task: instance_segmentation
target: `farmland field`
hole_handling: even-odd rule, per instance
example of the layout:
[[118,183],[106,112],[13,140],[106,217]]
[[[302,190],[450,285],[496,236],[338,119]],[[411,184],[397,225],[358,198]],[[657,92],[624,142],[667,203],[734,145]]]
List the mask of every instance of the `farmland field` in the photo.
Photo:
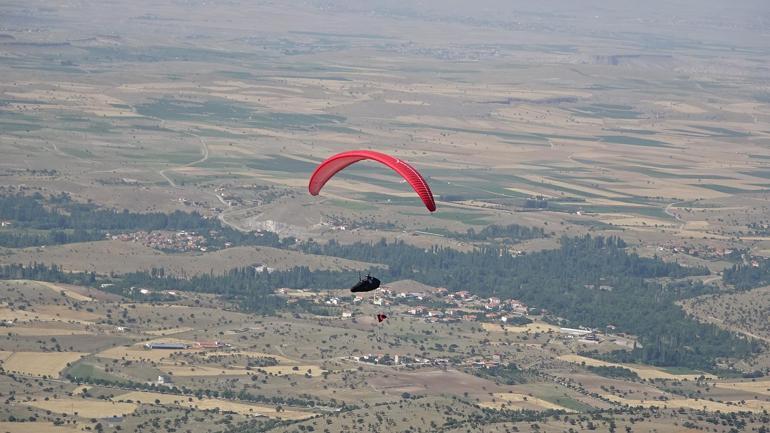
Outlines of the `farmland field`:
[[58,377],[60,372],[69,364],[79,359],[84,353],[63,352],[59,353],[21,352],[13,352],[4,359],[2,364],[5,371],[37,376],[41,376]]
[[75,415],[88,418],[101,417],[123,416],[131,413],[137,408],[137,404],[127,403],[118,403],[94,400],[72,399],[54,399],[50,400],[26,403],[32,406],[45,410],[49,410],[58,414],[64,414]]

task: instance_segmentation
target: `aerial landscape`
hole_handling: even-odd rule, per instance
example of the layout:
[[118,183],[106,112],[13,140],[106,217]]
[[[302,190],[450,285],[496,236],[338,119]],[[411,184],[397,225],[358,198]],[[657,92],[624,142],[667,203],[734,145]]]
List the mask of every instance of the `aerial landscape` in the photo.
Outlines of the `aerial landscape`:
[[56,1],[9,0],[0,2],[0,396],[0,433],[147,432],[211,433],[386,432],[770,432],[770,4],[765,1],[523,1],[285,0]]

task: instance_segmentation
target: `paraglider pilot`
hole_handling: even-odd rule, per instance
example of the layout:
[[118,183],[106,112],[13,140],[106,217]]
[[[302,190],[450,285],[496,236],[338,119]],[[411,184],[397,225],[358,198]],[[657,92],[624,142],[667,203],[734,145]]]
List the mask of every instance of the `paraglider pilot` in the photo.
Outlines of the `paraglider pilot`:
[[367,292],[372,291],[380,287],[380,280],[367,274],[367,276],[354,285],[350,290],[350,291],[355,293],[360,292]]

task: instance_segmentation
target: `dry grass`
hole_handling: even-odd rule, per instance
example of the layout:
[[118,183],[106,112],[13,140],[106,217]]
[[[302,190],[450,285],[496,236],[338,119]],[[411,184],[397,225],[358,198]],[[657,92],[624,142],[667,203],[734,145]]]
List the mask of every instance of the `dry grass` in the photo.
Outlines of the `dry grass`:
[[79,319],[84,316],[73,310],[69,310],[65,307],[55,306],[37,306],[34,311],[20,310],[13,310],[7,307],[0,306],[0,320],[5,321],[30,322],[34,321],[51,322],[70,322],[88,325],[93,324],[93,321]]
[[84,309],[79,310],[71,309],[69,307],[57,305],[41,305],[35,307],[35,311],[38,312],[56,317],[62,320],[66,320],[77,321],[85,323],[91,323],[100,320],[103,316],[100,314],[87,311]]
[[718,382],[713,385],[718,388],[735,390],[758,394],[770,395],[770,380],[762,380],[758,381],[734,382]]
[[93,298],[81,294],[72,289],[63,286],[48,282],[38,281],[32,281],[59,293],[63,293],[67,296],[75,300],[88,302],[94,300]]
[[280,355],[251,351],[239,351],[208,351],[203,354],[204,358],[208,358],[216,356],[242,356],[250,358],[273,358],[278,362],[282,364],[286,364],[291,365],[296,363],[296,361]]
[[689,114],[700,114],[708,112],[701,108],[694,105],[680,102],[676,101],[655,101],[654,104],[668,109],[677,112]]
[[584,186],[579,184],[560,181],[555,179],[545,178],[538,176],[521,176],[524,178],[534,182],[541,182],[543,187],[551,186],[567,188],[577,191],[586,193],[590,195],[595,195],[609,199],[627,197],[627,195],[610,191]]
[[94,299],[78,292],[72,288],[65,285],[61,285],[48,282],[32,280],[7,280],[7,283],[12,284],[31,285],[45,288],[50,290],[57,294],[62,294],[72,299],[79,301],[89,302],[94,300]]
[[158,362],[162,360],[171,358],[171,356],[177,353],[193,353],[198,350],[151,350],[145,349],[141,344],[129,347],[116,347],[105,350],[96,354],[97,357],[112,359],[123,359],[135,361],[147,360],[146,361]]
[[560,328],[556,326],[541,322],[534,322],[529,324],[520,326],[515,326],[505,325],[501,323],[494,324],[492,323],[483,323],[482,326],[484,330],[492,332],[530,333],[560,333]]
[[255,374],[256,371],[243,368],[217,367],[206,366],[163,366],[159,368],[165,372],[176,377],[229,376],[241,376]]
[[165,336],[177,334],[194,330],[196,328],[188,327],[176,327],[178,328],[162,329],[158,330],[144,331],[144,335],[145,334],[156,336]]
[[205,253],[167,254],[134,242],[111,241],[99,241],[85,243],[50,246],[44,249],[30,248],[8,250],[9,255],[3,260],[15,263],[29,263],[34,262],[55,263],[67,270],[95,272],[102,274],[119,273],[148,270],[154,267],[163,267],[169,275],[191,275],[211,272],[220,273],[236,267],[242,267],[260,263],[274,268],[285,269],[295,266],[307,266],[313,269],[362,269],[369,266],[365,263],[330,257],[310,255],[294,251],[281,250],[267,247],[237,247]]
[[[236,367],[200,366],[186,366],[166,365],[161,367],[161,370],[174,376],[183,377],[222,376],[245,376],[259,373],[263,373],[280,376],[295,375],[303,375],[308,374],[313,377],[317,377],[323,374],[324,370],[318,365],[284,365],[261,367],[255,367],[250,370],[244,368]],[[285,361],[292,362],[286,358],[280,358]]]
[[83,386],[79,386],[72,390],[72,394],[75,395],[82,394],[82,393],[87,391],[93,387],[89,385],[81,385]]
[[76,413],[80,418],[101,418],[126,415],[134,412],[138,406],[136,403],[112,402],[100,400],[90,400],[79,398],[63,398],[59,399],[53,399],[46,401],[36,401],[23,403],[44,410],[49,410],[55,413],[72,415]]
[[305,419],[316,415],[312,413],[288,410],[277,411],[276,408],[265,406],[240,403],[210,398],[198,399],[186,396],[136,391],[114,397],[115,400],[140,402],[144,404],[154,404],[156,400],[161,404],[166,405],[174,405],[182,407],[196,408],[200,410],[209,410],[218,409],[222,411],[230,411],[244,415],[259,416],[259,415],[274,418],[294,420]]
[[732,402],[721,402],[699,399],[686,399],[676,398],[663,401],[653,400],[637,400],[627,399],[611,395],[604,395],[604,397],[618,404],[633,406],[668,408],[681,408],[699,410],[704,410],[712,412],[720,411],[725,413],[746,411],[760,413],[770,409],[770,402],[755,400],[747,400]]
[[23,336],[56,336],[79,335],[94,335],[94,333],[89,331],[72,329],[37,327],[19,327],[18,326],[4,329],[0,329],[1,334]]
[[628,364],[611,363],[573,354],[568,354],[557,357],[561,360],[579,364],[584,364],[588,366],[611,366],[625,368],[634,372],[642,379],[660,379],[683,380],[694,380],[701,376],[708,378],[715,378],[715,376],[708,374],[689,374],[675,375],[653,367],[647,366]]
[[670,221],[647,217],[642,217],[624,214],[615,213],[611,214],[598,214],[596,218],[605,223],[623,227],[639,228],[666,227],[674,227],[676,224]]
[[42,422],[10,422],[0,421],[0,432],[9,433],[82,433],[82,429],[72,426],[57,426],[52,423]]
[[87,353],[71,352],[14,352],[3,361],[3,368],[7,371],[36,376],[47,376],[58,377],[60,373],[68,364],[77,361]]
[[493,401],[484,402],[480,405],[483,407],[499,409],[506,408],[518,408],[523,409],[533,407],[544,410],[563,410],[571,413],[575,411],[536,397],[513,393],[494,393],[493,396],[498,401],[492,402]]
[[278,365],[280,366],[259,367],[255,370],[267,372],[269,374],[286,376],[287,375],[302,375],[309,374],[314,377],[320,376],[324,372],[319,365],[304,365],[286,366]]

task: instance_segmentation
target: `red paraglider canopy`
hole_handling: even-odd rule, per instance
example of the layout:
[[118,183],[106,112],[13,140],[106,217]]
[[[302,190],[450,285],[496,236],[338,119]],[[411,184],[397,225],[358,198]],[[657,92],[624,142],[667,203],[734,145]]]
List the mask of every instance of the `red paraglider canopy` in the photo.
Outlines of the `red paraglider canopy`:
[[404,161],[389,155],[374,151],[362,150],[356,150],[339,153],[322,162],[315,170],[310,179],[309,186],[309,191],[311,195],[318,195],[320,191],[327,181],[337,173],[352,164],[365,159],[370,159],[382,163],[395,171],[406,180],[420,197],[427,208],[431,212],[436,210],[435,202],[431,191],[425,179],[410,165]]
[[380,323],[386,319],[388,318],[388,316],[384,314],[377,314],[376,317],[378,321],[378,323]]

